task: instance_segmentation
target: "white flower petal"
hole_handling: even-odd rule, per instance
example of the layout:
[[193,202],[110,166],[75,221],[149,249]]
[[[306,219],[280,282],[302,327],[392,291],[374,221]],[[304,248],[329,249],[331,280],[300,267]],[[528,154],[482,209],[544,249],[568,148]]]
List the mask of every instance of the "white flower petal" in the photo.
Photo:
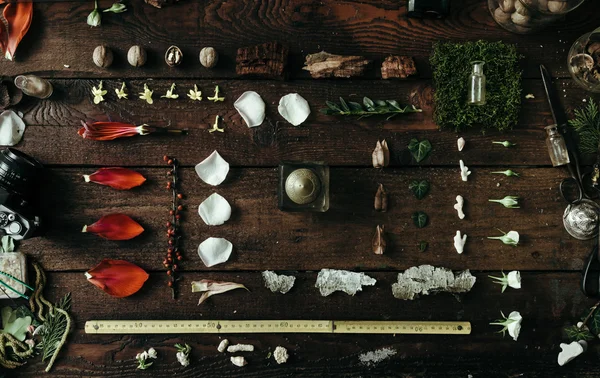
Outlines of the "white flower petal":
[[232,208],[226,199],[217,193],[214,193],[203,201],[199,207],[199,214],[205,223],[210,226],[215,226],[224,224],[226,221],[230,219]]
[[574,341],[569,344],[563,343],[560,344],[561,351],[558,356],[558,365],[562,366],[571,361],[578,356],[584,352],[584,347],[576,341]]
[[229,164],[221,157],[219,153],[215,150],[212,154],[200,163],[195,166],[196,172],[201,179],[206,183],[211,185],[216,186],[222,183],[225,179],[229,171]]
[[305,121],[308,117],[311,111],[308,103],[303,97],[296,93],[292,93],[282,97],[279,102],[278,110],[281,116],[294,126],[298,126]]
[[233,246],[231,242],[223,238],[218,238],[210,237],[200,244],[198,249],[198,253],[201,259],[206,266],[209,267],[222,263],[226,262],[229,258],[231,254]]
[[235,101],[234,106],[246,123],[248,127],[254,127],[259,126],[263,123],[265,116],[265,104],[260,95],[253,91],[246,91]]
[[26,126],[22,119],[20,118],[18,114],[11,110],[7,110],[0,114],[0,145],[7,146],[13,146],[17,144],[21,141]]
[[507,330],[510,336],[511,336],[516,342],[520,333],[522,318],[519,312],[518,311],[514,311],[509,314],[509,315],[507,319],[512,321],[507,326]]
[[513,240],[514,240],[515,244],[518,244],[519,240],[519,233],[515,231],[510,231],[505,235],[509,238]]
[[508,273],[507,278],[507,283],[511,288],[520,289],[521,287],[521,279],[520,272],[518,271],[512,271]]

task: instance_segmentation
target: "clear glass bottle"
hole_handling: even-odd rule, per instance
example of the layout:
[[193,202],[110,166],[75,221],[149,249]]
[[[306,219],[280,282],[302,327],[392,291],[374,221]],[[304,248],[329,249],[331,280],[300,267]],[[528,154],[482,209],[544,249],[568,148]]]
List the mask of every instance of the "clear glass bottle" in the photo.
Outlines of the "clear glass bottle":
[[483,72],[483,67],[486,62],[480,61],[473,61],[472,74],[470,75],[469,82],[468,103],[472,105],[484,105],[486,102],[486,78]]
[[547,134],[546,143],[551,160],[554,167],[561,166],[570,163],[568,152],[565,141],[563,137],[558,130],[557,125],[556,124],[545,127]]
[[23,93],[29,96],[38,98],[43,99],[50,97],[53,92],[53,88],[51,84],[48,80],[42,78],[34,75],[20,75],[15,78],[14,82],[15,86],[22,90]]

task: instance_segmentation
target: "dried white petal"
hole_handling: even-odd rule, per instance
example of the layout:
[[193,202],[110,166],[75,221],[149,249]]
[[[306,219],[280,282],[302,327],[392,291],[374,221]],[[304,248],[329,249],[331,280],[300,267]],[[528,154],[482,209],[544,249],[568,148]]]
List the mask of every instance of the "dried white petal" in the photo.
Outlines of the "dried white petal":
[[247,362],[243,356],[238,356],[234,357],[230,357],[232,358],[230,359],[232,363],[233,364],[239,367],[243,367],[243,366],[247,365]]
[[227,352],[231,353],[242,352],[253,352],[254,350],[254,346],[249,344],[235,344],[237,345],[232,345],[228,346],[227,351]]
[[441,267],[434,267],[430,265],[423,265],[410,268],[403,272],[398,274],[398,282],[392,285],[392,292],[395,298],[399,299],[408,300],[414,299],[420,295],[428,295],[431,293],[443,292],[456,293],[464,293],[470,291],[475,283],[476,279],[468,270],[455,273],[449,269]]
[[457,147],[459,152],[462,151],[466,143],[465,139],[462,137],[460,137],[457,141]]
[[26,125],[18,114],[11,110],[6,110],[0,114],[0,145],[7,146],[13,146],[17,144],[21,141]]
[[212,226],[222,225],[228,220],[230,219],[232,208],[226,199],[217,193],[214,193],[201,203],[198,211],[200,216],[207,225]]
[[461,236],[461,232],[457,231],[455,236],[454,239],[454,246],[458,254],[462,254],[464,250],[464,246],[466,242],[467,236],[466,234],[462,235],[462,238]]
[[196,172],[201,179],[206,183],[211,185],[216,186],[222,183],[225,179],[229,171],[229,163],[226,162],[216,150],[212,154],[201,162],[195,166]]
[[342,291],[350,295],[355,295],[358,291],[362,291],[362,285],[369,286],[374,286],[377,280],[363,273],[358,273],[344,270],[322,269],[318,274],[317,280],[315,286],[319,289],[322,296],[327,296],[336,291]]
[[292,276],[283,275],[279,275],[271,271],[262,271],[262,276],[265,282],[265,286],[273,292],[273,293],[278,292],[284,294],[288,292],[293,286],[295,282],[296,277]]
[[198,253],[201,259],[206,266],[209,267],[222,263],[226,262],[229,258],[231,254],[233,246],[231,242],[223,238],[210,237],[200,244],[198,248]]
[[277,346],[273,353],[273,356],[277,363],[280,364],[286,363],[289,357],[287,350],[287,349],[281,346]]
[[263,123],[265,116],[265,104],[260,95],[253,91],[246,91],[235,101],[234,106],[246,123],[248,127],[254,127],[259,126]]
[[528,94],[524,97],[527,99],[533,99],[536,97],[532,94]]
[[462,196],[458,195],[456,198],[457,203],[454,205],[454,209],[456,209],[458,214],[459,219],[461,219],[461,220],[465,218],[465,215],[463,211],[464,202],[464,198]]
[[221,353],[222,353],[226,350],[229,343],[228,339],[223,339],[218,346],[217,350]]
[[305,121],[308,117],[311,111],[308,103],[303,97],[296,93],[292,93],[282,97],[279,102],[278,110],[281,116],[294,126],[298,126]]

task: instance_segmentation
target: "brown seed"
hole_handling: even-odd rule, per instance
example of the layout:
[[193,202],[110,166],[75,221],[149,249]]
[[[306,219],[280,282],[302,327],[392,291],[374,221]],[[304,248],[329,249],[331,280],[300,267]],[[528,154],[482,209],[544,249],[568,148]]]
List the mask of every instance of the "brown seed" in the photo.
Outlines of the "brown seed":
[[372,163],[375,168],[381,168],[389,166],[390,155],[387,143],[384,138],[383,142],[378,141],[374,150],[372,154]]
[[387,244],[385,238],[385,234],[384,225],[379,226],[379,224],[376,229],[376,232],[372,240],[372,249],[375,254],[382,255],[384,254]]
[[141,46],[137,45],[133,45],[129,50],[127,56],[128,61],[130,65],[135,67],[139,67],[143,66],[146,62],[147,56],[145,49]]
[[210,47],[205,47],[200,51],[199,58],[201,64],[206,68],[211,68],[215,67],[218,61],[218,54],[216,50],[214,48]]
[[384,184],[379,184],[379,186],[375,196],[374,205],[375,210],[378,211],[385,212],[387,211],[388,201],[388,196],[383,185]]
[[95,48],[93,54],[93,60],[95,64],[99,67],[104,68],[108,68],[112,64],[113,60],[113,54],[109,47],[105,45],[100,45]]

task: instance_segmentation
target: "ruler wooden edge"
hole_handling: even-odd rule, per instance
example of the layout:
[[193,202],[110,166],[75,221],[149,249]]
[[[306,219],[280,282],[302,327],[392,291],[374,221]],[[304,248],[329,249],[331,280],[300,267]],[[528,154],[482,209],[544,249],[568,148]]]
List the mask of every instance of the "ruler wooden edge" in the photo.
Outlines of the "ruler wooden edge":
[[444,335],[469,335],[471,331],[471,323],[466,321],[346,321],[324,320],[90,320],[85,323],[85,334],[167,334],[171,333],[184,334],[229,334],[252,333],[323,333],[346,334],[421,334]]

